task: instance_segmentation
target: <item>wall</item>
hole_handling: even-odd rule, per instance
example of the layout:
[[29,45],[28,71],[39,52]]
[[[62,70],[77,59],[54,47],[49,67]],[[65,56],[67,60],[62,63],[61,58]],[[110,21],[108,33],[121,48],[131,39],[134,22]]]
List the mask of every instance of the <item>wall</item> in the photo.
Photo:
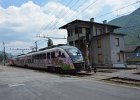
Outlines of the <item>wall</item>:
[[[111,60],[112,64],[114,64],[119,63],[117,64],[122,63],[123,63],[123,55],[120,56],[120,62],[117,61],[117,53],[120,53],[121,50],[124,50],[124,37],[119,35],[110,35],[110,44],[111,56]],[[119,46],[116,46],[116,38],[119,38]]]
[[[111,59],[110,54],[110,39],[109,35],[105,35],[107,36],[101,36],[93,37],[91,41],[90,49],[90,53],[91,63],[96,64],[94,65],[99,64],[98,61],[98,54],[102,54],[103,56],[103,63],[101,64],[106,65],[110,65],[111,61],[109,60]],[[101,44],[102,42],[101,47],[102,48],[98,48],[97,45],[97,40],[100,39],[101,39]]]

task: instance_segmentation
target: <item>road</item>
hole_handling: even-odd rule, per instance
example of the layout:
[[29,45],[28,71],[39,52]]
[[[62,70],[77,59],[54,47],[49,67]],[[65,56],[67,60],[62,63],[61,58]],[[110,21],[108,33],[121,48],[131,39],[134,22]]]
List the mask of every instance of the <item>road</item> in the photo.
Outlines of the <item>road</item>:
[[20,68],[16,68],[0,66],[0,100],[139,100],[140,96],[140,89],[131,87],[124,87],[124,86],[108,84],[100,81],[98,81],[95,79],[88,79],[88,77],[84,78],[73,77],[60,75],[56,74],[53,74],[45,72],[41,72],[34,70]]

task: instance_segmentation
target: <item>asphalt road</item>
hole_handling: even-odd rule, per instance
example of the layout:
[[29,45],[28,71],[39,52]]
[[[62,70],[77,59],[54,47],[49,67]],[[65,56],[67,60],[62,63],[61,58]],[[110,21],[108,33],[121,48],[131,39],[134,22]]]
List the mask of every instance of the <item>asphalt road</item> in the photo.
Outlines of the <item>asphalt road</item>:
[[32,70],[27,69],[17,68],[6,67],[0,66],[0,100],[139,100],[140,98],[140,89],[131,87],[123,87],[125,86],[107,84],[103,82],[97,81],[94,79],[88,79],[88,77],[84,78],[85,79],[79,78],[52,74],[45,72],[40,72]]

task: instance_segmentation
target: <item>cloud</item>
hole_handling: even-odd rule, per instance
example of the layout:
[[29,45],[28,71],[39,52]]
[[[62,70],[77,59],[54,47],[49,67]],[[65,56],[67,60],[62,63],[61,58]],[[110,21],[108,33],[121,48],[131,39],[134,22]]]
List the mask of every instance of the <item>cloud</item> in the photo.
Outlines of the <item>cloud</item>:
[[[105,16],[102,16],[100,21],[105,19],[108,18],[116,16],[116,17],[119,16],[123,15],[124,14],[128,14],[135,10],[137,8],[137,4],[133,4],[134,3],[138,1],[136,0],[128,0],[130,1],[126,0],[97,0],[95,3],[95,0],[89,0],[88,2],[81,6],[78,10],[78,12],[82,12],[79,14],[81,14],[80,18],[88,20],[92,17],[95,18],[99,16],[113,11],[115,12],[109,14]],[[118,9],[120,10],[117,11],[115,11],[114,10]],[[130,6],[126,7],[125,7],[126,5],[127,6],[128,5],[130,5]],[[119,8],[122,8],[123,9],[121,9]],[[133,5],[131,5],[130,4],[131,4]],[[121,7],[124,7],[124,8]]]
[[[75,8],[67,7],[61,3],[56,0],[53,1],[51,0],[44,5],[42,6],[36,5],[33,1],[29,1],[25,3],[18,7],[14,6],[10,6],[7,8],[2,8],[0,5],[0,40],[9,42],[11,43],[7,46],[15,46],[13,47],[23,46],[23,47],[32,45],[34,44],[29,42],[34,42],[36,34],[48,34],[48,36],[55,37],[67,37],[66,30],[59,30],[55,29],[69,22],[78,18],[83,19],[89,20],[92,17],[96,17],[96,16],[101,14],[101,12],[103,13],[107,13],[108,11],[112,11],[128,4],[130,4],[138,0],[129,0],[99,0],[95,3],[92,3],[96,0],[89,0],[87,1],[78,8],[76,9],[80,4],[75,4]],[[133,5],[131,6],[119,11],[120,12],[115,12],[109,15],[109,16],[113,16],[117,14],[121,15],[129,11],[135,10],[137,6]],[[66,43],[66,40],[54,40],[54,44],[59,44]],[[106,10],[103,9],[107,7],[112,9]],[[23,42],[23,45],[18,45]],[[105,18],[104,16],[102,20]]]
[[[0,8],[0,37],[1,35],[0,39],[3,41],[8,41],[12,42],[7,46],[15,46],[16,44],[17,48],[19,46],[17,40],[25,41],[29,41],[33,40],[32,38],[36,36],[36,35],[42,27],[43,25],[46,26],[44,30],[43,29],[43,33],[47,33],[48,31],[48,29],[47,29],[49,25],[47,25],[53,21],[54,21],[53,23],[59,22],[58,23],[57,27],[58,26],[65,23],[66,22],[62,19],[56,16],[56,14],[52,14],[52,15],[46,13],[45,10],[46,9],[51,11],[51,9],[50,8],[46,8],[46,6],[42,7],[41,7],[35,4],[31,1],[30,1],[26,3],[21,5],[20,7],[10,6],[9,7],[5,9],[1,7]],[[58,5],[63,7],[60,9],[64,8],[65,10],[65,7],[61,5]],[[51,30],[53,29],[49,29],[49,32],[53,31]],[[55,34],[57,38],[57,36],[60,34]],[[71,9],[69,9],[67,8],[67,11]],[[72,11],[68,11],[70,12],[72,12]],[[41,30],[40,33],[42,32]]]
[[137,9],[137,5],[136,7],[137,4],[134,4],[138,1],[136,0],[128,0],[130,1],[126,0],[105,0],[105,4],[111,7],[113,12],[115,10],[117,9],[119,10],[112,13],[112,15],[122,15],[127,14]]

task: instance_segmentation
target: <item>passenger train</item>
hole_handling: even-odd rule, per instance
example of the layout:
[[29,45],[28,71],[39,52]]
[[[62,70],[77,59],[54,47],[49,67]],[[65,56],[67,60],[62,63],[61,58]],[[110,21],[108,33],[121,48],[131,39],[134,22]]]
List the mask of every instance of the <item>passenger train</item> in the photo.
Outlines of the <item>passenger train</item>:
[[12,64],[13,64],[17,66],[25,67],[36,68],[44,68],[49,70],[58,71],[81,71],[81,70],[83,67],[84,66],[84,62],[83,57],[81,52],[78,48],[71,46],[65,45],[61,45],[63,46],[57,46],[48,48],[44,50],[39,51],[25,54],[26,55],[21,55],[16,57],[12,62]]

